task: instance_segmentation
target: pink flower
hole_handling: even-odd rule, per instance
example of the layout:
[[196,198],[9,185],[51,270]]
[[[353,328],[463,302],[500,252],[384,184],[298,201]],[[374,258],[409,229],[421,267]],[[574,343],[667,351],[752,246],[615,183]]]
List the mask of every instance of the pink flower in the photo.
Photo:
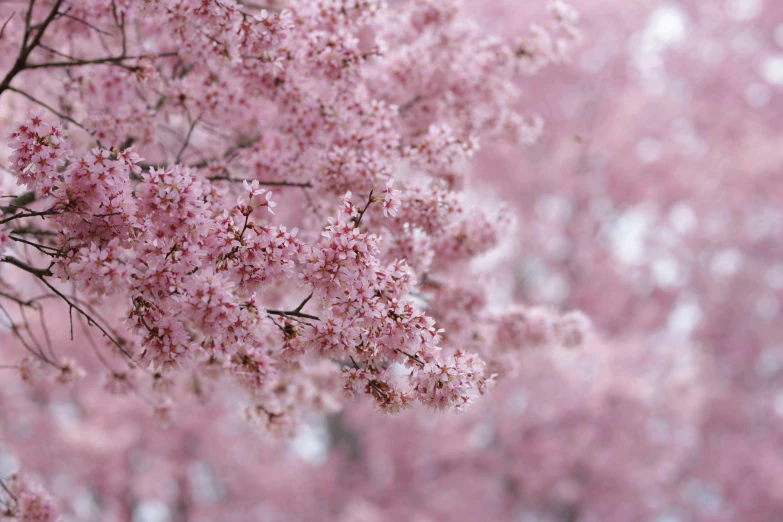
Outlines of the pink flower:
[[272,192],[260,187],[258,180],[253,180],[249,185],[246,180],[243,180],[243,185],[245,189],[251,194],[251,201],[253,196],[259,196],[265,194],[264,198],[265,200],[260,206],[266,206],[269,213],[274,214],[272,208],[276,206],[276,203],[271,200],[272,196]]
[[247,180],[243,180],[243,186],[246,191],[250,192],[251,196],[261,195],[265,193],[267,189],[260,188],[258,180],[253,180],[249,185]]
[[[10,515],[20,522],[56,522],[58,518],[57,510],[54,499],[38,484],[32,482],[25,477],[13,475],[4,489],[0,489],[0,500],[5,500],[1,505],[9,506]],[[8,493],[11,498],[3,498]]]
[[401,191],[393,189],[394,179],[389,179],[386,184],[385,193],[384,191],[383,208],[384,216],[391,216],[393,217],[397,215],[397,210],[401,204],[399,197]]
[[60,370],[55,379],[58,384],[69,384],[75,381],[75,380],[84,378],[86,374],[85,370],[80,366],[71,358],[64,358],[60,364]]
[[0,225],[0,255],[2,255],[6,248],[9,247],[12,243],[10,230],[4,225]]

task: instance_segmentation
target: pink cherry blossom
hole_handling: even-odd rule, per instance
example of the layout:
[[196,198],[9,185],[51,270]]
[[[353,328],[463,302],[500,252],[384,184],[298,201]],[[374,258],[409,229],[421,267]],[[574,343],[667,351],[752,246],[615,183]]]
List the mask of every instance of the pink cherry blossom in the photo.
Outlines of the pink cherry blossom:
[[416,521],[722,522],[778,519],[783,508],[781,305],[783,299],[781,155],[781,7],[776,1],[561,2],[426,0],[36,0],[0,3],[0,126],[4,127],[0,171],[0,518],[12,520]]

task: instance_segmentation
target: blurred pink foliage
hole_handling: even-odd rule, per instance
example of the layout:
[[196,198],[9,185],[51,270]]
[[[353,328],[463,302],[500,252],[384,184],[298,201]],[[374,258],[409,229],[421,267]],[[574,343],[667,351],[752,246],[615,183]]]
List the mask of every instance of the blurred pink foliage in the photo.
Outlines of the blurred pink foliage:
[[783,517],[783,332],[779,319],[783,290],[783,147],[783,8],[770,0],[585,2],[520,5],[517,0],[295,0],[264,3],[219,1],[33,0],[0,4],[0,125],[9,136],[7,169],[0,176],[0,514],[18,520],[183,521],[187,520],[388,522],[395,521],[680,522],[769,521]]

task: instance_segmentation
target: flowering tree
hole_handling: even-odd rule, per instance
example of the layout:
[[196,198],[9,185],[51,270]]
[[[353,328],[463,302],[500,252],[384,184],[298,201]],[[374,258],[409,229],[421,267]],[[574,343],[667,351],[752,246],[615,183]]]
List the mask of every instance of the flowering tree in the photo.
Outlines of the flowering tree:
[[[495,392],[486,407],[446,423],[415,419],[366,427],[357,412],[349,412],[336,443],[323,476],[352,477],[329,493],[335,497],[345,484],[354,490],[334,503],[346,507],[346,519],[499,520],[593,521],[597,520],[712,521],[779,519],[783,504],[777,468],[781,466],[781,343],[780,314],[783,223],[780,186],[780,86],[782,81],[780,5],[772,2],[585,2],[580,10],[589,41],[574,60],[579,66],[532,79],[521,102],[543,114],[548,130],[538,145],[523,152],[496,142],[480,154],[476,166],[497,192],[517,195],[511,201],[519,215],[522,258],[510,285],[517,299],[582,309],[619,344],[614,348],[593,344],[570,360],[522,365],[519,375]],[[487,25],[497,16],[512,33],[517,3],[495,1]],[[343,447],[363,447],[361,460]]]
[[[520,6],[518,1],[290,1],[282,2],[40,0],[0,4],[0,115],[10,137],[0,223],[0,366],[0,515],[28,520],[71,520],[471,521],[478,520],[711,522],[778,519],[783,509],[780,304],[783,292],[780,127],[783,31],[776,2],[586,2],[578,6],[585,39],[570,67],[549,68],[576,42],[575,13],[562,3]],[[612,342],[593,337],[578,351],[532,349],[582,343],[587,321],[580,313],[556,314],[553,310],[583,309]],[[499,383],[471,409],[464,404]],[[263,440],[258,431],[282,435],[282,440]],[[432,416],[431,408],[465,413]],[[344,404],[339,395],[369,397]]]
[[[519,103],[542,114],[548,130],[534,148],[523,150],[494,141],[479,154],[474,167],[497,193],[507,194],[520,219],[521,259],[508,283],[516,299],[584,310],[617,344],[591,343],[578,353],[535,354],[519,362],[518,375],[493,392],[484,407],[446,421],[412,416],[367,425],[360,411],[347,411],[331,429],[333,446],[325,465],[301,473],[314,483],[334,484],[319,500],[333,510],[325,519],[366,520],[704,521],[777,520],[783,510],[780,480],[783,344],[780,316],[783,221],[780,185],[781,87],[783,80],[781,5],[773,2],[605,2],[578,4],[588,39],[570,67],[530,79]],[[509,0],[475,9],[482,22],[514,33],[521,29],[518,3]]]
[[[146,437],[114,438],[91,469],[83,447],[65,435],[46,438],[55,453],[24,451],[25,443],[39,447],[58,417],[43,412],[68,395],[83,426],[113,424],[118,417],[146,431],[140,410],[183,436],[242,402],[246,417],[271,433],[293,434],[300,416],[335,410],[339,393],[368,396],[383,412],[399,412],[417,402],[435,409],[460,411],[510,370],[521,344],[577,346],[586,334],[587,321],[579,312],[564,314],[495,299],[490,280],[477,287],[473,267],[506,239],[514,218],[506,209],[471,196],[468,163],[484,138],[531,142],[541,124],[514,109],[518,79],[562,58],[576,38],[576,14],[560,1],[518,42],[489,36],[452,2],[301,1],[264,5],[225,1],[31,0],[0,5],[0,89],[9,157],[4,182],[0,230],[0,309],[3,319],[4,446],[39,470],[74,457],[71,475],[80,475],[108,517],[131,517],[135,475],[121,465]],[[23,476],[3,480],[2,515],[27,520],[52,520],[56,511],[46,494]],[[170,432],[171,448],[184,444],[184,459],[202,450]],[[179,489],[179,517],[190,519],[184,477]],[[176,418],[173,410],[194,398],[203,405]],[[170,469],[185,473],[176,457]],[[109,478],[110,459],[120,464]]]

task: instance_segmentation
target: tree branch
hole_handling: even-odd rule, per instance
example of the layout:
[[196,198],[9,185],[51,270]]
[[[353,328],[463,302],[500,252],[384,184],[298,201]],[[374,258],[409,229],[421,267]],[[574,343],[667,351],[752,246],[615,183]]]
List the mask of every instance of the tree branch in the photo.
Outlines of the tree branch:
[[226,181],[238,183],[245,181],[258,181],[259,185],[266,186],[280,186],[284,187],[286,186],[293,187],[312,188],[312,184],[309,182],[300,182],[278,181],[268,181],[252,180],[240,178],[234,178],[226,176],[211,176],[206,178],[211,181]]
[[45,108],[62,119],[70,122],[82,129],[88,132],[86,128],[81,124],[72,118],[60,112],[49,105],[18,89],[8,86],[7,90],[14,92],[23,96],[29,100]]
[[118,63],[127,60],[146,59],[177,56],[178,52],[174,51],[153,55],[144,55],[126,56],[108,57],[92,59],[75,59],[67,61],[30,64],[26,65],[26,69],[50,68],[59,67],[72,67],[89,65],[108,64],[122,65]]
[[0,96],[5,90],[10,89],[10,84],[15,76],[27,67],[27,60],[31,52],[39,45],[45,31],[55,18],[61,5],[64,0],[55,0],[51,10],[44,21],[38,27],[38,31],[28,46],[27,41],[31,31],[30,25],[33,7],[35,2],[31,0],[26,17],[25,34],[20,52],[13,66],[0,83]]
[[37,268],[27,264],[23,262],[16,258],[9,256],[0,257],[0,262],[8,263],[36,276],[40,278],[47,276],[53,275],[49,268],[43,269]]

